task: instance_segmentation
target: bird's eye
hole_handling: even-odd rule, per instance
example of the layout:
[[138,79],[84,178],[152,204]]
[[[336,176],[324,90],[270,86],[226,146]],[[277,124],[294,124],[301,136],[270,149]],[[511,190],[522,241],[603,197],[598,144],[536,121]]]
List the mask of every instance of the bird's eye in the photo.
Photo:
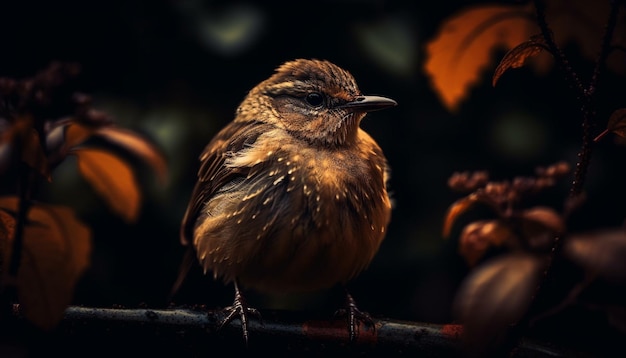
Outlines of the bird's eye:
[[317,107],[323,104],[324,100],[324,99],[323,95],[317,92],[310,92],[312,93],[308,93],[305,97],[306,102],[310,105],[314,107]]

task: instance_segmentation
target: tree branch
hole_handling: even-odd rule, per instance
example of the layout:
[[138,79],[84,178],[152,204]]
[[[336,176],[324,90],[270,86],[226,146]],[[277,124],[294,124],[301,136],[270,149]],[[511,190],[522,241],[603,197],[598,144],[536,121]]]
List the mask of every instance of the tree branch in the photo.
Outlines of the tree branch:
[[[389,356],[462,356],[461,345],[462,326],[451,324],[434,324],[378,318],[373,318],[375,329],[363,324],[359,326],[359,335],[355,342],[349,343],[347,323],[343,318],[319,318],[325,316],[311,312],[298,312],[273,310],[262,311],[262,320],[252,319],[249,326],[250,334],[249,347],[244,346],[239,320],[235,320],[218,330],[219,325],[224,316],[222,311],[197,308],[141,309],[82,307],[72,306],[67,309],[59,330],[77,350],[76,341],[85,346],[111,350],[111,345],[119,346],[129,344],[144,353],[154,350],[161,353],[177,352],[177,357],[187,351],[190,356],[202,356],[226,349],[232,353],[239,351],[268,352],[275,356],[285,354],[302,356],[346,354],[364,357],[384,355]],[[511,357],[565,357],[569,354],[563,350],[527,340],[521,340]]]

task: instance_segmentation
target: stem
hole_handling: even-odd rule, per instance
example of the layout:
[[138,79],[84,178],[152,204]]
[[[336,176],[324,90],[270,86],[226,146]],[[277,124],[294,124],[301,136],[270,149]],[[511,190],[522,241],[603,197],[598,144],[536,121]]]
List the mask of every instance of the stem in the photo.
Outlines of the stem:
[[34,179],[34,171],[25,163],[20,163],[19,186],[19,195],[18,210],[16,220],[16,226],[13,241],[8,273],[11,277],[16,277],[18,273],[22,255],[23,242],[24,232],[26,224],[28,211],[30,209],[32,196],[32,187]]
[[[24,232],[28,216],[28,212],[31,206],[34,195],[36,179],[38,174],[33,168],[20,160],[18,177],[19,183],[18,192],[19,198],[15,232],[8,273],[11,277],[16,278],[18,273],[21,261],[24,236]],[[47,155],[45,139],[44,124],[44,120],[34,120],[33,127],[37,132],[41,147]],[[17,151],[17,155],[21,160],[23,142],[17,141],[16,145]]]
[[[611,9],[603,37],[600,52],[596,61],[592,78],[589,87],[585,88],[581,82],[577,74],[571,67],[564,54],[555,43],[552,33],[545,19],[545,0],[534,0],[538,25],[549,49],[553,55],[559,68],[564,72],[566,80],[575,91],[577,101],[581,104],[582,124],[582,140],[575,171],[569,194],[570,199],[578,197],[582,191],[592,153],[592,141],[591,128],[596,116],[594,101],[598,80],[607,57],[610,51],[610,43],[616,23],[618,6],[615,0],[611,0]],[[553,264],[558,255],[563,244],[563,237],[555,236],[553,242],[547,264],[541,280],[535,288],[532,298],[532,306],[536,308],[539,295],[544,292],[544,288],[551,277],[553,272]],[[528,313],[515,326],[507,348],[512,349],[515,341],[521,337],[522,329],[527,327],[531,323]]]
[[586,95],[584,87],[577,74],[571,67],[564,54],[557,45],[554,40],[553,34],[546,21],[545,16],[545,0],[535,0],[534,3],[536,11],[536,20],[549,50],[553,55],[557,64],[557,67],[563,71],[570,86],[572,88],[576,91],[576,96],[581,102],[585,102]]
[[604,30],[605,30],[602,40],[600,51],[597,58],[591,81],[589,85],[587,93],[593,98],[596,92],[599,77],[602,71],[605,66],[606,60],[611,50],[611,46],[610,45],[616,25],[618,12],[619,8],[617,0],[610,0],[611,7],[608,20]]

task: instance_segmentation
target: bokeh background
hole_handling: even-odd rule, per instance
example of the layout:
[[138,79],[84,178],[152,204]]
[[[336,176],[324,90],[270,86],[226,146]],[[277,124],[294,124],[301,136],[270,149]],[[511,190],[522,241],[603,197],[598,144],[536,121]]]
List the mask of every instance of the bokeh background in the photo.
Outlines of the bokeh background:
[[[400,104],[395,108],[370,114],[361,125],[380,143],[392,167],[391,189],[396,202],[389,233],[372,265],[348,286],[361,308],[376,316],[447,324],[453,319],[450,309],[456,288],[468,270],[456,250],[456,242],[442,238],[441,230],[447,207],[461,196],[447,188],[447,178],[455,171],[488,170],[493,178],[508,179],[520,175],[532,175],[535,167],[565,160],[574,165],[580,140],[580,117],[577,104],[558,71],[538,73],[527,67],[507,72],[495,89],[490,83],[495,63],[487,69],[454,114],[444,107],[423,70],[426,44],[434,37],[444,19],[482,1],[388,1],[366,0],[268,2],[178,0],[38,1],[24,0],[0,4],[0,76],[28,77],[56,60],[76,62],[83,67],[77,90],[93,95],[95,107],[112,115],[119,124],[147,135],[162,149],[170,165],[169,183],[161,187],[148,169],[139,167],[144,199],[139,221],[128,225],[112,213],[76,172],[75,163],[70,161],[59,167],[45,191],[48,200],[73,206],[95,231],[92,265],[77,287],[76,304],[109,306],[166,305],[166,297],[177,272],[183,250],[178,241],[178,227],[194,184],[198,155],[210,138],[232,118],[237,105],[251,87],[268,77],[279,63],[296,58],[328,59],[353,73],[363,93],[390,96]],[[625,215],[625,148],[608,139],[595,149],[587,184],[589,201],[570,229],[581,230],[622,225]],[[226,306],[232,301],[232,287],[224,287],[194,272],[175,302]],[[623,98],[622,78],[610,74],[602,82],[599,116],[603,122]],[[579,55],[575,42],[566,49],[574,65],[586,79],[593,64]],[[260,305],[273,306],[271,301],[255,298]],[[560,206],[563,197],[550,198]]]

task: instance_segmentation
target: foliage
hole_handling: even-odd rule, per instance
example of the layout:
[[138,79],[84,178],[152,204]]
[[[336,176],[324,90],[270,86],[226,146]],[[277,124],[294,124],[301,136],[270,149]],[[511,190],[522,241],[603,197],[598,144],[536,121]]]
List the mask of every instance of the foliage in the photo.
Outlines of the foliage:
[[[456,295],[454,303],[454,314],[464,326],[464,337],[468,347],[482,353],[507,351],[531,323],[551,315],[580,300],[586,288],[598,281],[619,287],[626,287],[626,267],[622,259],[626,253],[626,227],[599,228],[592,232],[572,232],[568,230],[568,220],[585,202],[584,184],[594,144],[610,133],[624,138],[625,108],[613,109],[605,129],[593,138],[592,129],[598,120],[596,95],[600,76],[606,70],[618,75],[624,73],[624,1],[593,2],[552,0],[516,5],[481,5],[458,13],[442,24],[440,32],[426,48],[429,56],[424,69],[430,75],[433,88],[450,111],[458,111],[460,105],[470,92],[470,88],[482,79],[482,71],[492,66],[495,50],[508,50],[495,68],[491,85],[496,85],[509,70],[528,65],[546,71],[548,62],[539,54],[549,54],[574,93],[575,105],[581,110],[582,140],[570,187],[561,209],[536,204],[536,198],[569,174],[570,164],[561,162],[545,168],[537,168],[535,177],[517,177],[510,181],[491,181],[486,171],[455,173],[449,179],[449,188],[470,193],[450,205],[444,221],[443,237],[451,237],[464,215],[479,207],[488,209],[490,216],[465,223],[458,232],[458,251],[471,269]],[[552,307],[538,306],[541,300],[561,276],[555,276],[555,265],[569,265],[579,268],[583,274],[571,286],[568,294]],[[572,41],[577,42],[579,51],[595,63],[589,83],[584,82],[570,64],[562,48]],[[617,329],[625,327],[623,320],[611,313],[615,305],[606,304],[596,308],[605,311]],[[589,21],[571,21],[576,16]]]
[[[37,327],[48,330],[56,326],[72,298],[75,284],[89,265],[91,249],[91,230],[77,216],[73,209],[64,206],[45,204],[38,200],[39,183],[42,179],[53,183],[54,169],[69,156],[77,156],[79,171],[114,212],[129,222],[136,220],[140,211],[141,193],[131,162],[114,147],[120,148],[151,166],[163,181],[166,176],[166,163],[159,151],[149,140],[129,130],[117,127],[108,115],[92,108],[90,96],[73,92],[70,83],[80,72],[76,64],[53,63],[48,68],[32,77],[20,80],[9,78],[0,78],[0,173],[7,182],[14,180],[14,189],[3,194],[14,194],[0,197],[0,253],[2,273],[1,279],[3,310],[11,309],[13,290],[26,318]],[[114,146],[98,145],[94,138]]]
[[[448,110],[457,111],[460,105],[482,78],[482,73],[493,65],[495,51],[510,50],[501,62],[499,69],[495,71],[494,84],[506,69],[519,67],[528,59],[539,54],[546,46],[542,35],[537,36],[541,31],[535,17],[533,4],[529,3],[525,4],[494,5],[478,5],[459,12],[442,23],[437,34],[426,46],[426,57],[424,69],[431,81],[432,86]],[[560,0],[546,1],[544,14],[554,35],[554,43],[560,47],[575,43],[586,58],[594,60],[598,50],[598,40],[602,35],[606,17],[609,12],[609,1],[578,0],[574,1]],[[626,48],[626,38],[622,35],[626,29],[625,13],[621,13],[614,27],[615,35],[612,44],[615,49]],[[626,72],[625,55],[623,51],[613,51],[605,64],[613,71],[622,75]],[[531,65],[542,73],[546,71],[553,65],[549,57],[532,58]]]

